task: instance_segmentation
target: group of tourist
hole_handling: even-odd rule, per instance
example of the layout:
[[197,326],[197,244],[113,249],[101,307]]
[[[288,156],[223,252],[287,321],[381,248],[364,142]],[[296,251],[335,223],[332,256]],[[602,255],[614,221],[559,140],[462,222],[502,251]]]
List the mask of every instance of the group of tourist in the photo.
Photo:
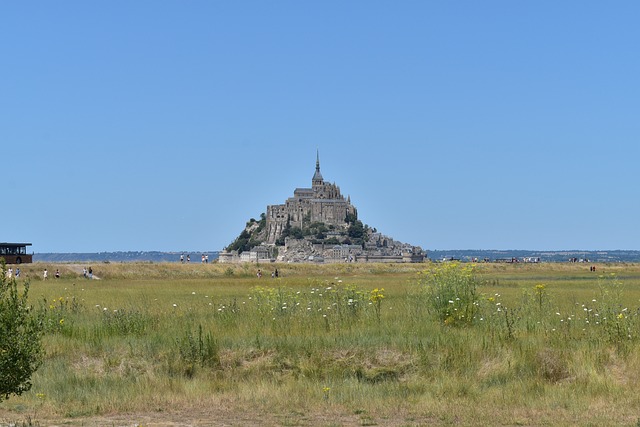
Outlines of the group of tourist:
[[[204,264],[209,262],[209,255],[207,254],[202,254],[201,258],[201,262]],[[180,262],[183,263],[185,262],[185,258],[184,254],[181,254],[180,257]],[[190,263],[190,256],[188,253],[186,257],[186,262],[189,263]]]
[[[47,280],[48,278],[48,270],[45,268],[43,272],[43,280]],[[59,269],[56,269],[54,277],[57,279],[61,278],[60,277],[60,274]]]
[[[13,277],[14,273],[12,267],[8,268],[5,274],[7,278],[11,279]],[[20,268],[16,268],[15,275],[16,278],[19,278],[21,273]]]
[[[279,277],[279,273],[277,269],[276,268],[273,272],[272,270],[271,276],[272,278],[276,278]],[[257,272],[257,277],[260,278],[263,276],[261,269],[258,269]]]
[[[91,267],[87,268],[83,266],[83,276],[84,278],[93,279],[93,271]],[[48,270],[45,268],[43,272],[43,280],[47,280],[48,278]],[[58,280],[61,276],[59,269],[56,269],[54,276]]]

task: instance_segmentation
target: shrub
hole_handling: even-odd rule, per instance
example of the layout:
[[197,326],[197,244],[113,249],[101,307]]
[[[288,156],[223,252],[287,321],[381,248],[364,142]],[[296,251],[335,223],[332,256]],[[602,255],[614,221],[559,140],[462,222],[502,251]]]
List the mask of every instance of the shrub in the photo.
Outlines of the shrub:
[[428,308],[440,320],[446,324],[468,324],[473,322],[478,308],[478,298],[477,289],[478,281],[475,276],[474,265],[462,265],[454,262],[439,265],[432,269],[420,273],[421,277],[420,282],[425,292]]
[[45,297],[40,301],[39,318],[41,322],[42,332],[46,334],[51,333],[58,333],[68,331],[73,321],[72,317],[84,308],[74,296],[70,298],[59,297],[48,301]]
[[620,343],[629,339],[633,338],[636,328],[632,328],[632,322],[634,318],[627,307],[623,305],[624,297],[623,298],[624,285],[614,272],[607,275],[602,275],[598,277],[598,284],[600,291],[600,296],[596,304],[596,310],[599,316],[599,322],[603,328],[607,339],[615,343]]
[[41,331],[41,323],[38,317],[33,312],[27,301],[29,285],[25,283],[23,293],[19,293],[16,279],[7,277],[6,265],[3,261],[0,276],[0,401],[7,399],[13,394],[19,395],[31,388],[30,377],[40,365],[42,358],[42,347],[40,339]]
[[197,337],[190,330],[180,339],[175,340],[179,354],[182,370],[182,374],[186,377],[190,378],[194,376],[195,372],[198,367],[205,368],[216,368],[221,366],[217,342],[213,338],[210,332],[204,335],[202,325],[199,325]]

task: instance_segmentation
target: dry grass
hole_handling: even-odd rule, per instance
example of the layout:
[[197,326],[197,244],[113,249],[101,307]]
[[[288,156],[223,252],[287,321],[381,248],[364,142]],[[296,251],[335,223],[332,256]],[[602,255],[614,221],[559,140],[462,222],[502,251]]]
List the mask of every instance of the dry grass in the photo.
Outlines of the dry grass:
[[[46,265],[50,273],[58,267],[64,277],[43,282],[39,276],[45,264],[23,265],[23,274],[32,277],[31,297],[37,301],[76,297],[80,309],[51,312],[66,319],[65,327],[48,333],[44,341],[48,358],[34,377],[33,391],[0,404],[0,422],[33,419],[44,425],[195,425],[381,425],[402,426],[435,425],[633,425],[639,419],[640,399],[635,390],[640,370],[640,344],[637,339],[619,344],[571,329],[567,340],[542,328],[529,332],[520,323],[512,340],[505,340],[500,331],[475,327],[445,327],[426,314],[415,294],[417,272],[431,265],[297,265],[259,266],[266,274],[261,280],[255,277],[256,266],[192,265],[170,264],[101,264],[92,267],[101,280],[84,281],[75,265]],[[555,312],[573,313],[577,304],[597,297],[599,274],[615,272],[624,284],[626,304],[633,310],[640,305],[640,266],[635,264],[597,265],[598,273],[589,272],[588,265],[563,264],[521,265],[480,264],[479,271],[484,295],[499,293],[504,304],[521,305],[523,291],[543,282],[549,293],[549,321],[557,322]],[[385,288],[381,321],[363,311],[358,317],[334,318],[328,323],[284,314],[264,316],[242,307],[254,286],[285,288],[310,298],[309,289],[336,287],[340,280],[364,290]],[[220,363],[186,370],[181,354],[187,334],[197,338],[198,326],[215,338]],[[219,315],[218,307],[236,302],[241,309],[238,314]],[[267,273],[276,266],[282,277],[273,281]],[[108,317],[103,310],[128,314],[122,318]]]

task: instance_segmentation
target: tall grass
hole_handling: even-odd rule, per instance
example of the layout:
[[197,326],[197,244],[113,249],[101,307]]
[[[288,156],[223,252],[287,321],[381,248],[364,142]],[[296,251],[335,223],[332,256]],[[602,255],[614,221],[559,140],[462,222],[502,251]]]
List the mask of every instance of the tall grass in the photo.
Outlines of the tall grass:
[[[71,266],[59,265],[63,279],[46,281],[32,279],[31,296],[47,320],[46,361],[34,377],[32,392],[2,404],[10,414],[19,415],[37,410],[41,419],[84,418],[113,413],[147,413],[151,407],[164,411],[203,411],[220,398],[235,410],[269,414],[275,423],[296,424],[320,414],[339,423],[417,424],[578,423],[592,419],[618,423],[635,422],[640,402],[634,390],[640,371],[639,266],[630,265],[599,266],[603,274],[564,265],[515,266],[438,264],[394,265],[277,266],[282,278],[254,277],[255,266],[121,264],[93,267],[100,280],[84,280]],[[24,269],[34,276],[42,266],[35,264]],[[593,402],[611,402],[594,407]]]

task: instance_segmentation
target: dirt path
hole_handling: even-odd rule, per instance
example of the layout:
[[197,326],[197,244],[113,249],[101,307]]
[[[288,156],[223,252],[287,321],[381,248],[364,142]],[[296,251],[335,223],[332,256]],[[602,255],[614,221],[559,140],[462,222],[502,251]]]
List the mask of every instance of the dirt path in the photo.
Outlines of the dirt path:
[[[83,268],[85,268],[85,266],[84,265],[76,264],[68,264],[64,266],[66,267],[77,274],[82,275],[83,273]],[[94,274],[93,275],[92,279],[97,280],[102,280]]]
[[[275,414],[246,411],[222,405],[222,407],[193,409],[188,411],[174,411],[169,408],[165,410],[142,413],[117,414],[87,417],[52,419],[34,418],[34,425],[44,425],[54,427],[158,427],[183,426],[188,427],[236,427],[253,426],[257,427],[296,426],[329,426],[356,427],[364,425],[382,425],[390,427],[400,427],[410,425],[428,425],[432,426],[445,425],[430,417],[412,417],[409,425],[405,414],[399,414],[397,418],[375,418],[353,414],[348,414],[329,411],[325,413],[305,413],[293,412],[286,414]],[[0,427],[5,420],[14,420],[15,424],[10,422],[6,425],[20,425],[21,419],[12,413],[4,413],[0,408]]]

